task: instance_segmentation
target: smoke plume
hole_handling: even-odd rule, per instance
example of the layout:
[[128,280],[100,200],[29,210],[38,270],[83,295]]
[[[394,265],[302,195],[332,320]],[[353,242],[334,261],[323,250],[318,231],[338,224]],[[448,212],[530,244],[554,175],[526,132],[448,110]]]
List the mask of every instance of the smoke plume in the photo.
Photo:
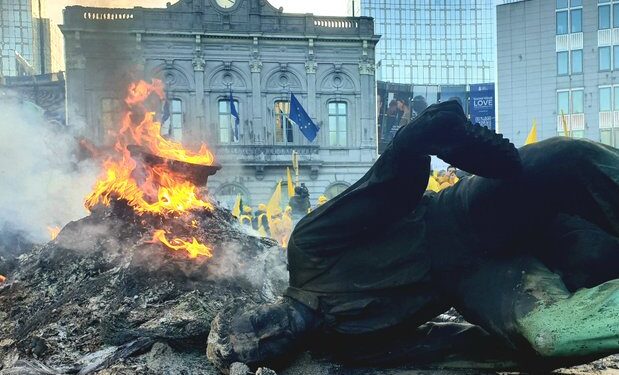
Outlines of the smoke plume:
[[0,101],[0,227],[23,232],[33,242],[44,242],[49,240],[48,227],[62,227],[68,222],[87,215],[83,202],[84,198],[94,184],[98,171],[96,167],[89,162],[78,162],[76,158],[77,142],[65,127],[47,123],[38,109],[23,102],[15,101]]

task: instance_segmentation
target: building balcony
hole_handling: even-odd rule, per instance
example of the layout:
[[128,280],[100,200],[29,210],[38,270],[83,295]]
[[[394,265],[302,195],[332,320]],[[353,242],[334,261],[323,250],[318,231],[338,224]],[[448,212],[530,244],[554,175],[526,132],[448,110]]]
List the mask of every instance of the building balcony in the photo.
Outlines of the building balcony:
[[561,133],[564,131],[564,120],[565,122],[565,128],[567,128],[567,131],[577,131],[585,129],[585,118],[584,113],[577,113],[579,114],[561,115],[557,115],[557,131]]
[[573,33],[560,35],[556,35],[556,52],[583,49],[583,32]]

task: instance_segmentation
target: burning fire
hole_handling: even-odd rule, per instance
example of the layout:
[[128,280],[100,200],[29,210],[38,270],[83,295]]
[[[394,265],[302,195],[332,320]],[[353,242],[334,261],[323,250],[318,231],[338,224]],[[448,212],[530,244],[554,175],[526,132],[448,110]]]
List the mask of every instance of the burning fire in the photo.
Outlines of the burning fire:
[[2,283],[6,281],[6,277],[0,274],[0,283]]
[[164,244],[171,249],[176,251],[180,250],[184,250],[188,253],[190,258],[196,258],[200,256],[212,257],[211,249],[207,246],[200,243],[194,238],[192,238],[192,242],[188,242],[178,238],[175,238],[170,241],[169,242],[165,236],[166,234],[165,230],[156,230],[153,236],[153,243],[158,241]]
[[[186,214],[192,210],[213,208],[211,202],[203,199],[196,185],[172,170],[165,164],[159,164],[148,168],[140,169],[126,146],[138,145],[151,154],[167,159],[171,159],[193,164],[210,165],[214,164],[214,156],[203,143],[198,152],[193,152],[184,148],[180,143],[161,137],[161,124],[155,120],[155,114],[148,111],[145,102],[154,94],[160,98],[164,99],[164,88],[161,81],[154,79],[152,83],[141,81],[130,84],[125,102],[128,109],[123,116],[114,147],[117,153],[116,157],[108,158],[104,163],[104,172],[85,201],[86,208],[90,210],[98,204],[110,205],[113,200],[124,200],[138,214],[150,213],[166,216]],[[152,240],[161,242],[172,250],[186,250],[191,259],[200,256],[212,257],[210,249],[193,238],[190,243],[176,237],[168,242],[164,230],[155,230]]]
[[61,229],[60,227],[56,226],[52,227],[48,226],[47,229],[50,235],[51,239],[52,240],[56,239]]

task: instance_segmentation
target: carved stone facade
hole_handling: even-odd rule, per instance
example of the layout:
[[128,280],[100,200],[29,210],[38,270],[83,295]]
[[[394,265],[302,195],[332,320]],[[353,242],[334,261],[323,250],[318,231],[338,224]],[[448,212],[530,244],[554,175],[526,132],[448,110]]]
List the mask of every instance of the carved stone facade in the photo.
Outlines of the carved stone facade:
[[[238,0],[225,10],[214,0],[183,0],[164,9],[110,9],[73,6],[66,9],[63,30],[66,43],[66,56],[71,63],[67,65],[67,93],[70,127],[85,123],[87,136],[100,143],[104,142],[103,102],[121,101],[128,82],[138,78],[161,78],[166,84],[167,96],[177,102],[182,111],[182,141],[189,146],[205,141],[214,152],[223,169],[209,181],[210,190],[225,203],[239,191],[251,205],[267,201],[278,180],[285,178],[293,150],[300,154],[300,181],[306,183],[314,202],[321,193],[334,194],[363,175],[376,158],[376,105],[374,67],[374,49],[379,37],[374,34],[372,18],[319,17],[308,14],[287,14],[273,7],[266,0]],[[297,96],[306,110],[321,129],[315,142],[309,143],[295,126],[286,127],[286,118],[278,113],[293,92]],[[225,105],[231,90],[240,118],[240,141],[234,142],[227,136]]]

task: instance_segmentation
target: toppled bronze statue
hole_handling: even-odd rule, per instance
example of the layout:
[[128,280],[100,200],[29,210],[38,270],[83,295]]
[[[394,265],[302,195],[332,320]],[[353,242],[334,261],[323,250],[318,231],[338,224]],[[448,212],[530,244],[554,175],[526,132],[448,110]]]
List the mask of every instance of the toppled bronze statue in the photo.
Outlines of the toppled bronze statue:
[[[461,107],[454,100],[431,106],[401,130],[367,174],[344,192],[303,218],[294,229],[288,248],[290,285],[281,302],[247,309],[242,307],[222,313],[213,322],[207,350],[210,361],[223,369],[237,361],[252,365],[277,363],[316,334],[349,339],[345,351],[354,352],[354,345],[364,346],[364,337],[383,338],[382,342],[397,341],[401,356],[415,358],[415,349],[432,355],[431,343],[424,345],[424,336],[435,329],[423,324],[453,306],[466,320],[476,325],[477,331],[449,329],[441,343],[461,343],[462,336],[496,349],[514,362],[540,368],[554,368],[584,362],[619,352],[619,150],[595,142],[557,137],[517,149],[509,141],[487,129],[468,123]],[[475,175],[438,194],[425,191],[430,169],[430,155],[434,155]],[[410,351],[403,350],[402,338],[410,340]]]

